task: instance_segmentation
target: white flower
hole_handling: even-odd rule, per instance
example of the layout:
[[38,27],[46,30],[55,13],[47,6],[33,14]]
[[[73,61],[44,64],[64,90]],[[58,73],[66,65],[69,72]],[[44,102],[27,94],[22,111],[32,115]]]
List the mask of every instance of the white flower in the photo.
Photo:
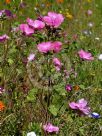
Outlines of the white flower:
[[97,37],[94,39],[99,41],[100,39],[101,38]]
[[36,136],[35,132],[30,132],[26,134],[28,135],[26,136]]
[[98,57],[99,60],[102,60],[102,55],[101,53]]
[[91,22],[89,22],[88,25],[89,27],[93,27],[93,23]]
[[28,56],[28,60],[29,62],[34,60],[35,58],[35,54],[31,53],[33,54],[31,54]]

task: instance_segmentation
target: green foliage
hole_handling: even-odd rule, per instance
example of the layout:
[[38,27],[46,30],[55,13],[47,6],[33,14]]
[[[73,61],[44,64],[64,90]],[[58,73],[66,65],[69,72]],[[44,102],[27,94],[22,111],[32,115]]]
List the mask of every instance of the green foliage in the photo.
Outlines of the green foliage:
[[[53,134],[53,136],[89,136],[101,136],[102,130],[102,119],[94,119],[87,116],[80,116],[73,110],[69,106],[69,102],[73,101],[77,101],[82,98],[84,98],[87,100],[92,112],[96,112],[102,115],[102,74],[102,65],[101,60],[98,60],[98,55],[102,53],[102,42],[101,38],[102,32],[101,33],[102,25],[102,1],[94,0],[90,2],[87,0],[66,0],[62,3],[58,3],[54,0],[28,0],[22,1],[26,4],[22,8],[20,5],[21,0],[11,0],[11,4],[5,4],[5,1],[0,1],[0,9],[6,9],[10,10],[15,14],[17,18],[0,20],[0,35],[5,34],[9,35],[10,39],[5,43],[0,42],[0,87],[3,86],[4,87],[3,94],[0,93],[0,101],[3,101],[5,105],[5,109],[2,111],[0,111],[0,131],[1,136],[26,136],[28,132],[33,131],[39,136],[51,135],[43,132],[42,127],[45,123],[51,122],[52,124],[57,125],[60,129],[59,134]],[[58,31],[58,35],[54,37],[54,33],[49,32],[45,29],[41,31],[35,31],[32,37],[26,37],[19,32],[11,32],[11,29],[18,27],[22,23],[26,23],[27,17],[34,19],[38,18],[39,12],[43,15],[46,15],[48,11],[53,11],[64,14],[65,20],[61,27]],[[47,40],[56,41],[60,40],[63,44],[61,52],[55,54],[51,53],[45,55],[41,54],[37,51],[36,45],[39,43]],[[94,57],[94,61],[83,61],[79,58],[78,53],[79,49],[83,49],[87,51],[91,52]],[[62,70],[59,72],[57,72],[52,62],[53,57],[57,57],[61,60],[62,66]],[[27,57],[32,53],[36,54],[35,60],[28,63]],[[65,89],[66,84],[72,84],[72,91],[68,93]],[[92,17],[87,15],[87,10],[89,9],[93,11]],[[65,76],[64,70],[67,70],[69,73],[69,78]],[[67,14],[72,14],[73,18],[71,19],[67,17]],[[93,23],[93,27],[89,27],[88,25],[89,21]],[[84,30],[87,30],[88,34],[83,33]],[[75,40],[75,35],[79,36]],[[80,87],[76,90],[75,86]],[[75,72],[77,73],[77,77],[75,77]],[[99,36],[99,40],[95,39]],[[71,74],[71,69],[74,69]]]
[[28,93],[27,97],[27,101],[32,102],[34,102],[36,99],[36,95],[38,91],[36,88],[31,89]]

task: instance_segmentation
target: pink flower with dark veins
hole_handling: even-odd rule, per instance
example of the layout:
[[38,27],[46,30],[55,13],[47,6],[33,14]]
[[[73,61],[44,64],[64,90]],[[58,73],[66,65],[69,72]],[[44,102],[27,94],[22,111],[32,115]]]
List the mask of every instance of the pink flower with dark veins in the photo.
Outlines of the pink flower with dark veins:
[[86,115],[90,114],[90,107],[87,106],[87,101],[83,98],[81,99],[77,102],[73,102],[69,103],[70,108],[74,110],[77,110]]
[[28,25],[35,29],[36,30],[40,30],[44,28],[45,27],[45,23],[39,20],[33,20],[29,18],[27,20]]
[[5,34],[1,36],[0,37],[0,42],[4,42],[6,40],[10,38]]
[[50,123],[43,125],[44,132],[45,131],[49,133],[55,133],[53,132],[58,133],[59,132],[59,128],[60,127],[54,126]]
[[61,50],[62,44],[61,42],[57,41],[56,41],[52,43],[52,47],[54,52],[57,53]]
[[34,33],[34,29],[33,29],[27,24],[21,24],[19,27],[19,28],[23,34],[27,35],[25,36],[30,36]]
[[94,60],[94,57],[92,57],[92,54],[81,49],[78,53],[80,58],[82,58],[84,60]]
[[48,12],[48,16],[44,16],[43,19],[46,24],[52,27],[58,28],[62,23],[64,20],[64,16],[63,18],[62,14],[60,14],[53,12]]

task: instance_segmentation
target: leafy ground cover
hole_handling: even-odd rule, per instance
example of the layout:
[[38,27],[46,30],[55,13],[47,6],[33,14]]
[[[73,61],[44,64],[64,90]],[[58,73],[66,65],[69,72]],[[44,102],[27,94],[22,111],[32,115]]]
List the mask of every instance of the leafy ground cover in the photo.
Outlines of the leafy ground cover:
[[[52,136],[50,135],[57,136],[101,136],[102,134],[102,77],[102,16],[102,0],[37,0],[27,0],[23,1],[17,0],[5,0],[0,2],[0,132],[1,136]],[[32,134],[28,132],[33,132]]]

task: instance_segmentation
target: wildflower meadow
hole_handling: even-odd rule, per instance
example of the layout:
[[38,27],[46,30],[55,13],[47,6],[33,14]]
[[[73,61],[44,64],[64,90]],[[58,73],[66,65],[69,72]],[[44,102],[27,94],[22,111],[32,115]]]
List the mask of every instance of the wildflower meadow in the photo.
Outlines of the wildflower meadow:
[[0,136],[102,136],[102,0],[0,0]]

